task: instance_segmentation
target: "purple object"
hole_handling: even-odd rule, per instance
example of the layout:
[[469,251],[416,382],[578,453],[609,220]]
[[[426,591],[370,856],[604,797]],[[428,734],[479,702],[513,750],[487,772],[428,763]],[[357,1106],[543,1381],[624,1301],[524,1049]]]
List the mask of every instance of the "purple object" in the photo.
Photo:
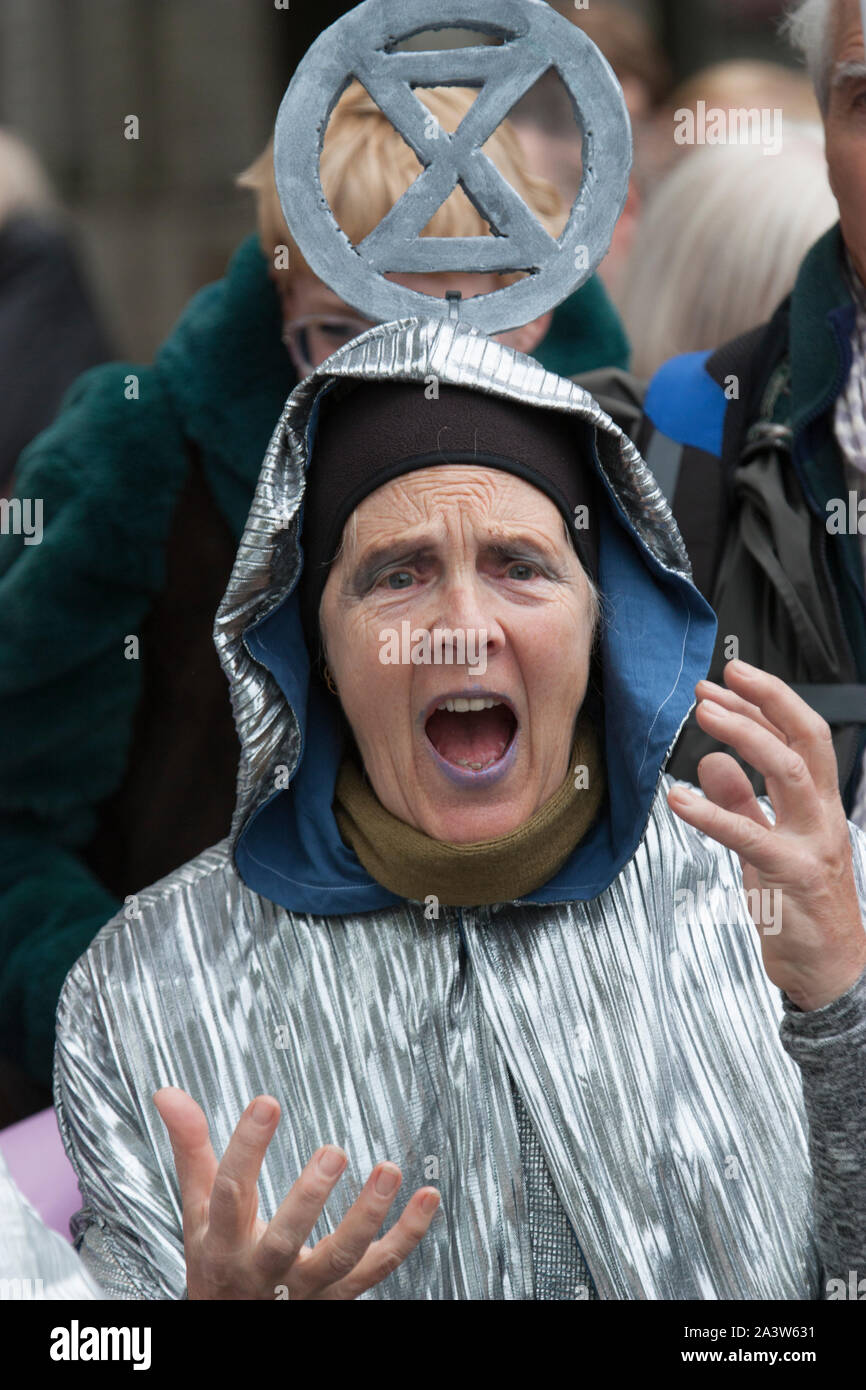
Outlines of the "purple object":
[[20,1190],[36,1210],[46,1225],[69,1240],[69,1222],[72,1215],[83,1206],[74,1170],[64,1150],[53,1108],[49,1108],[0,1131],[0,1146],[11,1174]]

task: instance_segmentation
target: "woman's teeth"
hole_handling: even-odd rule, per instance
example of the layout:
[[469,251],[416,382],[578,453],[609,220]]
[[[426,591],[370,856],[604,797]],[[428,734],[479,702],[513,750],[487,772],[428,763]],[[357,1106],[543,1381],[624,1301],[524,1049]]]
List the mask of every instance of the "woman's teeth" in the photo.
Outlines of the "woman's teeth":
[[456,698],[447,700],[435,708],[439,710],[461,713],[472,711],[478,711],[495,707],[502,702],[489,698]]
[[[428,718],[425,728],[428,739],[440,757],[451,764],[476,773],[488,770],[502,759],[516,730],[517,718],[505,702],[493,696],[461,696],[443,699]],[[455,719],[451,715],[462,716]]]

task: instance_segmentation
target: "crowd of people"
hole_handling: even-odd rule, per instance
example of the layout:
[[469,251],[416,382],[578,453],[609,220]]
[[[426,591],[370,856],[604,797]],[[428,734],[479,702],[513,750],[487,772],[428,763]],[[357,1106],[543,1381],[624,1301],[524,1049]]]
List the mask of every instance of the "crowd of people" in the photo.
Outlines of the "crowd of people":
[[[599,270],[559,305],[484,344],[457,317],[375,324],[314,273],[287,222],[270,142],[237,181],[253,195],[257,223],[219,281],[197,292],[149,365],[114,363],[44,177],[16,139],[0,140],[0,373],[11,405],[0,427],[0,1195],[31,1261],[91,1295],[116,1298],[823,1299],[866,1262],[866,534],[859,501],[866,456],[866,58],[859,0],[798,0],[785,22],[793,63],[729,62],[676,81],[657,36],[629,7],[551,5],[604,52],[622,88],[636,150],[625,208]],[[358,80],[337,101],[323,138],[321,188],[345,237],[359,245],[420,176],[420,161]],[[550,70],[483,149],[552,238],[562,235],[584,174],[580,133],[565,85]],[[73,1252],[32,1217],[11,1154],[21,1134],[54,1107],[43,1185],[77,1183]],[[484,632],[486,667],[382,661],[379,636],[400,629]],[[388,272],[392,282],[438,299],[491,294],[523,275]],[[485,237],[485,212],[457,186],[423,230],[426,237]],[[441,130],[457,131],[477,93],[442,85],[416,91]],[[29,498],[41,504],[39,543],[16,522]],[[395,1218],[394,1193],[406,1178],[413,1191]]]

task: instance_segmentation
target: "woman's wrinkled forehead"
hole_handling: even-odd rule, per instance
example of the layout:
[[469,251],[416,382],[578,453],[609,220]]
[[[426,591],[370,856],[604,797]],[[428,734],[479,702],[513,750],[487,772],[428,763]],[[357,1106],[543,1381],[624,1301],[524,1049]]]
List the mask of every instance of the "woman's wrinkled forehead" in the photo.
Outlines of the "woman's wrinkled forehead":
[[564,517],[544,494],[522,480],[484,468],[442,467],[401,478],[374,493],[356,508],[343,529],[342,542],[330,571],[340,589],[363,595],[392,564],[471,563],[478,559],[530,563],[563,578],[583,569]]
[[[431,394],[424,380],[341,380],[322,398],[306,478],[302,542],[305,564],[299,591],[302,622],[309,641],[314,640],[319,603],[329,569],[344,543],[345,522],[367,501],[365,516],[382,508],[380,491],[387,488],[389,525],[401,530],[421,524],[425,510],[444,510],[451,494],[443,481],[446,469],[462,468],[463,505],[474,513],[502,511],[508,498],[515,510],[536,514],[545,500],[552,505],[541,513],[549,518],[560,546],[562,536],[552,519],[558,509],[567,527],[576,527],[573,539],[588,575],[596,575],[594,430],[591,423],[572,411],[547,409],[511,397],[441,382]],[[513,502],[521,483],[528,503]],[[410,479],[422,471],[427,476],[419,482]]]
[[499,469],[476,466],[469,461],[417,470],[404,474],[370,493],[354,510],[345,524],[339,553],[359,555],[364,549],[382,542],[421,534],[445,547],[473,534],[476,539],[494,535],[506,541],[523,533],[557,546],[571,537],[563,515],[547,495],[526,480]]

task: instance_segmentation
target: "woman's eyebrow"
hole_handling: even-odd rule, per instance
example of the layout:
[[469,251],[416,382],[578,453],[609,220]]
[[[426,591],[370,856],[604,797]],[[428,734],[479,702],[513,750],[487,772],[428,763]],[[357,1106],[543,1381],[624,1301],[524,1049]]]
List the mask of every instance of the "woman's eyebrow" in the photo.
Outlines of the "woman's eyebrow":
[[[348,584],[353,592],[366,592],[381,571],[393,564],[411,564],[430,559],[439,548],[433,541],[420,541],[408,545],[404,540],[371,545],[362,555],[349,574]],[[517,552],[524,558],[533,559],[543,566],[557,566],[558,558],[554,548],[543,545],[534,537],[519,532],[511,533],[495,532],[482,537],[480,543],[481,552],[501,560],[511,557]]]
[[364,592],[382,570],[395,563],[409,564],[430,558],[436,548],[430,543],[418,543],[407,546],[405,541],[380,543],[367,549],[353,568],[349,576],[349,585],[355,592]]
[[486,538],[482,544],[482,551],[501,559],[507,558],[519,552],[522,557],[533,559],[544,565],[555,565],[557,561],[557,554],[554,548],[539,542],[537,538],[518,533],[511,534],[497,534]]

